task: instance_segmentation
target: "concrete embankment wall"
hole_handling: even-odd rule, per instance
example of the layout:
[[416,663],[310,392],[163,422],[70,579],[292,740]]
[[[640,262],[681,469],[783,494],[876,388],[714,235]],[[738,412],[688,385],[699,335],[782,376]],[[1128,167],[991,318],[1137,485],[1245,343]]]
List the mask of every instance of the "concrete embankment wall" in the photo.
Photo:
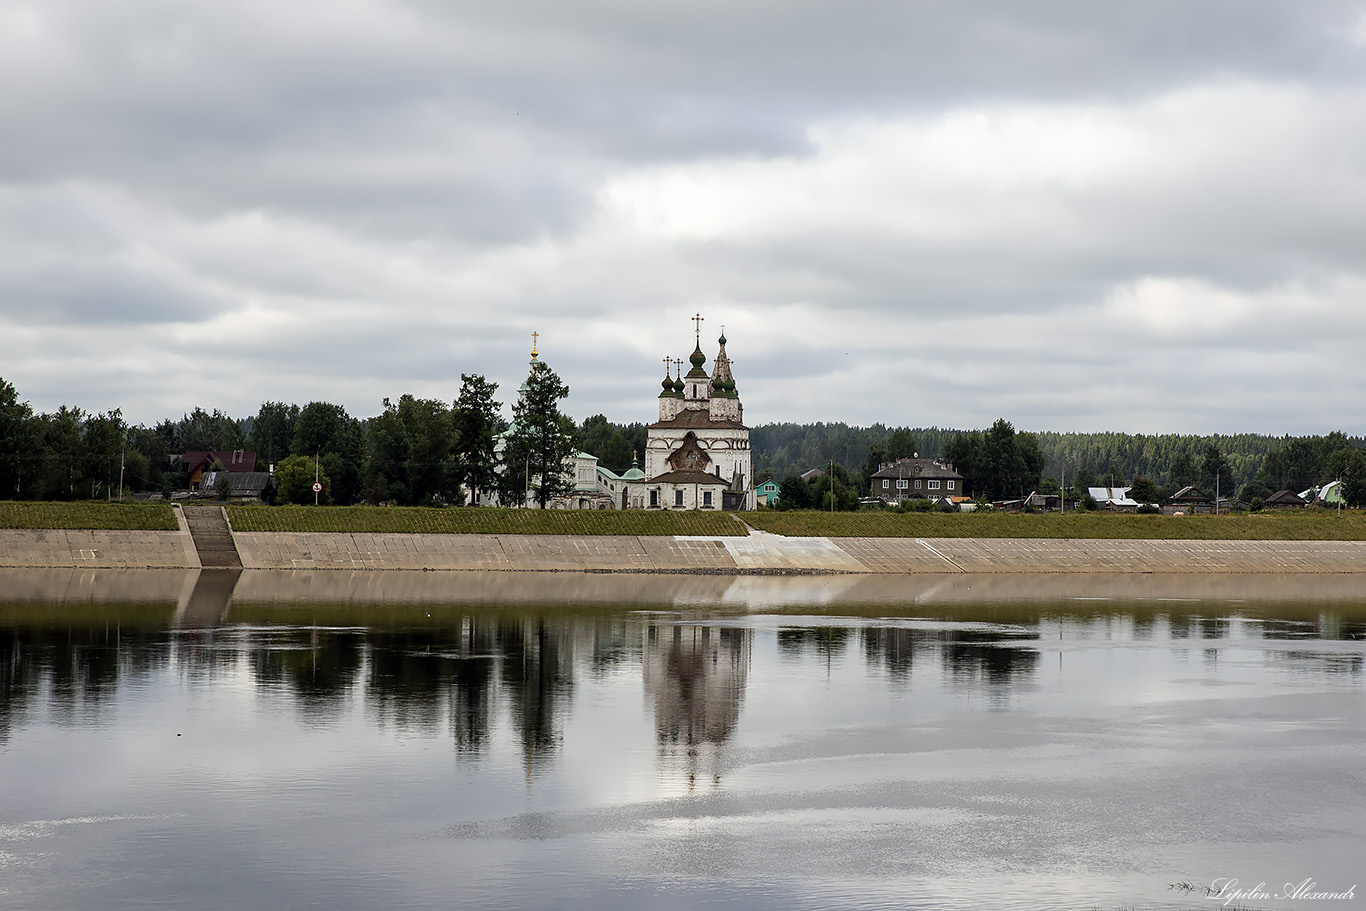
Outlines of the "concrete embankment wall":
[[71,568],[105,569],[110,568],[150,568],[183,569],[200,568],[200,562],[187,529],[182,526],[180,531],[0,530],[0,567]]
[[[235,532],[233,538],[245,569],[368,570],[440,569],[453,570],[748,573],[753,572],[918,573],[1366,573],[1366,542],[1201,541],[915,538],[789,538],[758,532],[745,537],[688,537],[508,535],[433,535]],[[200,563],[184,521],[179,532],[0,530],[0,567],[99,568],[198,568]]]
[[617,571],[687,572],[996,573],[1039,572],[1078,573],[1155,572],[1321,573],[1366,572],[1366,542],[1029,540],[1025,539],[791,538],[759,533],[744,537],[700,538],[664,537],[587,537],[519,535],[406,535],[235,533],[236,544],[246,569],[389,569]]

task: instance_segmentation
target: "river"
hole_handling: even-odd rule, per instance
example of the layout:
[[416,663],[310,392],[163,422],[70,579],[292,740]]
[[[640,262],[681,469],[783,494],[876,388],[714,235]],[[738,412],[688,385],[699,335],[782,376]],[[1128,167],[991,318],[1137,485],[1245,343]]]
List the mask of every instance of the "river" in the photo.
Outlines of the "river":
[[807,908],[1211,908],[1349,908],[1366,906],[1359,880],[1366,843],[1366,580],[1351,576],[692,576],[504,573],[72,571],[0,571],[0,906],[8,909]]

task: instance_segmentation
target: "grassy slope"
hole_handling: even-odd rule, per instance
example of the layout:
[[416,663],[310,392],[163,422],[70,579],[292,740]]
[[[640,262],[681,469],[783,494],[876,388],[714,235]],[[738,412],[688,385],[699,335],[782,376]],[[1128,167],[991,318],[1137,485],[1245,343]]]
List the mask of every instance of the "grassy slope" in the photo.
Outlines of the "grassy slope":
[[166,503],[49,502],[0,501],[0,528],[11,529],[125,530],[157,530],[176,531],[178,526],[172,507]]
[[1235,516],[1189,516],[1177,517],[1076,512],[1065,514],[964,514],[865,512],[835,514],[803,511],[746,513],[744,519],[757,529],[790,536],[863,537],[938,537],[1091,539],[1280,540],[1366,540],[1366,513],[1351,511],[1341,514],[1317,510],[1275,511]]
[[[1094,513],[1000,514],[761,512],[744,514],[744,520],[757,529],[784,535],[838,537],[927,537],[1258,540],[1366,540],[1366,512],[1305,511],[1266,512],[1239,516],[1147,516]],[[744,535],[746,528],[723,513],[394,508],[229,506],[229,517],[236,531],[610,535]],[[0,529],[177,530],[173,507],[165,503],[41,502],[0,501]]]
[[517,510],[482,508],[435,509],[416,507],[286,507],[236,506],[227,508],[234,531],[485,534],[624,535],[668,536],[679,535],[740,536],[748,534],[747,528],[724,513],[685,512]]

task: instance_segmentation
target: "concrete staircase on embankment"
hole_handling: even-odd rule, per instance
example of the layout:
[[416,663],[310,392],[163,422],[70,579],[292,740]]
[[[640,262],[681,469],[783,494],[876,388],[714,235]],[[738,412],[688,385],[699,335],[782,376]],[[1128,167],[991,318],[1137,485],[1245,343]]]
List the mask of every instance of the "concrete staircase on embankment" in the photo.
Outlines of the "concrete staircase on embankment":
[[240,568],[242,563],[226,519],[225,511],[221,506],[204,504],[188,504],[181,507],[202,567],[207,568]]

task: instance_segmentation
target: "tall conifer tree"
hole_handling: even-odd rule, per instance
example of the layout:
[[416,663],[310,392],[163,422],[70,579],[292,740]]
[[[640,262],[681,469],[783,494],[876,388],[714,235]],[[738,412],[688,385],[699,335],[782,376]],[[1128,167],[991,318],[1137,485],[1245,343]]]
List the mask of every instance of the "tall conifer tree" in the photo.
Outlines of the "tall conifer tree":
[[520,467],[524,477],[534,481],[535,498],[543,510],[551,497],[572,491],[573,480],[566,470],[566,463],[575,451],[575,426],[572,420],[560,412],[558,403],[569,395],[569,389],[543,361],[533,360],[528,378],[514,407],[514,419],[506,454],[506,471],[509,478],[514,478]]

